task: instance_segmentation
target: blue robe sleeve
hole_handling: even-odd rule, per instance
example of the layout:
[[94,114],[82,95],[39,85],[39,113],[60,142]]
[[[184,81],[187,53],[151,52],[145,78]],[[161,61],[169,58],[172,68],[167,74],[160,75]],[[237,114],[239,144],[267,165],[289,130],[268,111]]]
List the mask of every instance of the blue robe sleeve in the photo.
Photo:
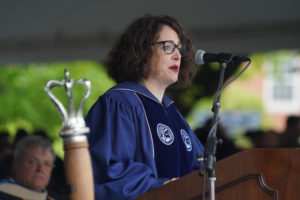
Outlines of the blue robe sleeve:
[[108,95],[104,95],[98,99],[96,103],[89,112],[86,119],[87,126],[91,128],[88,136],[94,177],[95,199],[105,199],[114,200],[131,199],[153,188],[161,186],[167,179],[162,179],[158,178],[153,157],[152,143],[150,135],[147,134],[147,127],[143,120],[142,115],[137,115],[138,111],[136,107],[130,105]]

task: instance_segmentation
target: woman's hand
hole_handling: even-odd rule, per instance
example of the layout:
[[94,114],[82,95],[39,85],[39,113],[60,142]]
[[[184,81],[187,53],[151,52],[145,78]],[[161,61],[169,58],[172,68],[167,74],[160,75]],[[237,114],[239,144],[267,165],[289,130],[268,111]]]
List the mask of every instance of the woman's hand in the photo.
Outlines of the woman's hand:
[[173,178],[167,181],[165,181],[163,185],[167,184],[174,181],[178,180],[180,178]]

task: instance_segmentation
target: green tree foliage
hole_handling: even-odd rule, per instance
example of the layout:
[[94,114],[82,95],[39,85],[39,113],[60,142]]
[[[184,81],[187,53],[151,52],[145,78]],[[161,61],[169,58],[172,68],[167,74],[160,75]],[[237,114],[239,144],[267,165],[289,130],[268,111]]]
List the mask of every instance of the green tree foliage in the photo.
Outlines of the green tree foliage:
[[[91,61],[75,61],[73,62],[39,63],[24,64],[1,66],[0,69],[0,130],[8,131],[13,137],[19,128],[25,129],[28,133],[32,133],[36,130],[44,130],[57,147],[56,150],[61,152],[58,148],[62,149],[61,144],[61,140],[58,134],[61,128],[62,120],[60,115],[44,90],[46,83],[51,80],[63,81],[64,77],[64,68],[68,69],[71,78],[75,81],[82,78],[87,79],[91,81],[91,93],[86,101],[84,110],[86,114],[89,109],[100,95],[115,84],[107,75],[106,70],[101,64]],[[84,93],[84,87],[76,84],[73,91],[76,107],[77,107]],[[66,95],[63,87],[53,88],[53,93],[57,96],[66,107]]]
[[[58,134],[61,128],[62,121],[58,112],[44,90],[46,83],[50,80],[55,80],[62,81],[64,78],[64,69],[67,68],[70,73],[70,77],[74,80],[85,78],[91,81],[91,93],[85,103],[85,115],[100,95],[116,83],[108,77],[105,67],[98,62],[90,61],[76,61],[72,62],[39,63],[21,64],[16,64],[0,66],[0,130],[8,131],[13,137],[18,128],[22,128],[31,133],[38,129],[45,130],[48,135],[54,142],[56,149],[62,156],[62,141]],[[212,104],[218,85],[220,70],[219,63],[197,66],[197,74],[191,85],[187,88],[178,90],[170,88],[167,92],[170,97],[175,100],[176,105],[184,116],[186,116],[191,125],[193,124],[191,111],[199,109],[211,111]],[[263,107],[261,98],[250,92],[239,88],[239,81],[246,81],[250,79],[258,73],[262,73],[262,66],[266,58],[272,58],[275,63],[279,53],[274,53],[260,53],[251,55],[252,63],[239,79],[223,91],[221,100],[222,104],[221,109],[232,110],[258,110],[263,113]],[[243,67],[239,64],[230,64],[226,69],[224,82],[226,82],[239,72]],[[78,104],[84,92],[83,86],[75,86],[73,91],[75,102]],[[66,95],[63,88],[55,88],[52,92],[66,105]],[[262,120],[266,120],[265,116]]]
[[[205,64],[197,67],[197,73],[192,83],[189,87],[180,90],[176,89],[172,89],[168,91],[168,94],[171,98],[176,99],[176,105],[184,116],[187,116],[191,111],[196,103],[202,99],[210,97],[211,101],[217,90],[218,86],[219,77],[220,71],[219,64]],[[230,64],[230,67],[227,68],[224,79],[225,81],[229,79],[232,75],[234,73],[239,69],[239,65],[235,64]]]

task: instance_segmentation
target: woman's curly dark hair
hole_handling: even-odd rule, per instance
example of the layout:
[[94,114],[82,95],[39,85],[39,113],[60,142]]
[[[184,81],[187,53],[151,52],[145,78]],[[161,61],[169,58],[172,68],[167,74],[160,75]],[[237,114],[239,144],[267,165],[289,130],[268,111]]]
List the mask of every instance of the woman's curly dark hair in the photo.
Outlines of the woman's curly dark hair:
[[192,57],[195,51],[191,40],[177,21],[170,17],[165,15],[159,16],[146,15],[138,19],[137,19],[130,25],[126,29],[110,52],[106,63],[109,75],[118,83],[126,81],[132,81],[136,82],[146,78],[150,75],[151,70],[147,64],[152,55],[151,43],[155,41],[159,36],[158,33],[164,25],[170,26],[179,36],[181,43],[185,44],[187,48],[187,52],[186,56],[182,57],[181,60],[180,70],[178,80],[173,86],[184,87],[190,83],[195,74],[195,66],[192,61]]

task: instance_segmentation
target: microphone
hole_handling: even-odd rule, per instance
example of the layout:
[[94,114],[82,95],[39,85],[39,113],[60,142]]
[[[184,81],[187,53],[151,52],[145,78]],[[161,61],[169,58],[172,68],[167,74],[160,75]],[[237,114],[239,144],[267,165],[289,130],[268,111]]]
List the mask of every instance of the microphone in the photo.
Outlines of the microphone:
[[201,65],[205,63],[214,62],[224,63],[231,62],[241,62],[250,61],[250,59],[248,57],[238,56],[226,53],[220,53],[216,54],[210,53],[206,53],[205,51],[201,50],[197,50],[195,54],[194,55],[193,60],[197,65]]

